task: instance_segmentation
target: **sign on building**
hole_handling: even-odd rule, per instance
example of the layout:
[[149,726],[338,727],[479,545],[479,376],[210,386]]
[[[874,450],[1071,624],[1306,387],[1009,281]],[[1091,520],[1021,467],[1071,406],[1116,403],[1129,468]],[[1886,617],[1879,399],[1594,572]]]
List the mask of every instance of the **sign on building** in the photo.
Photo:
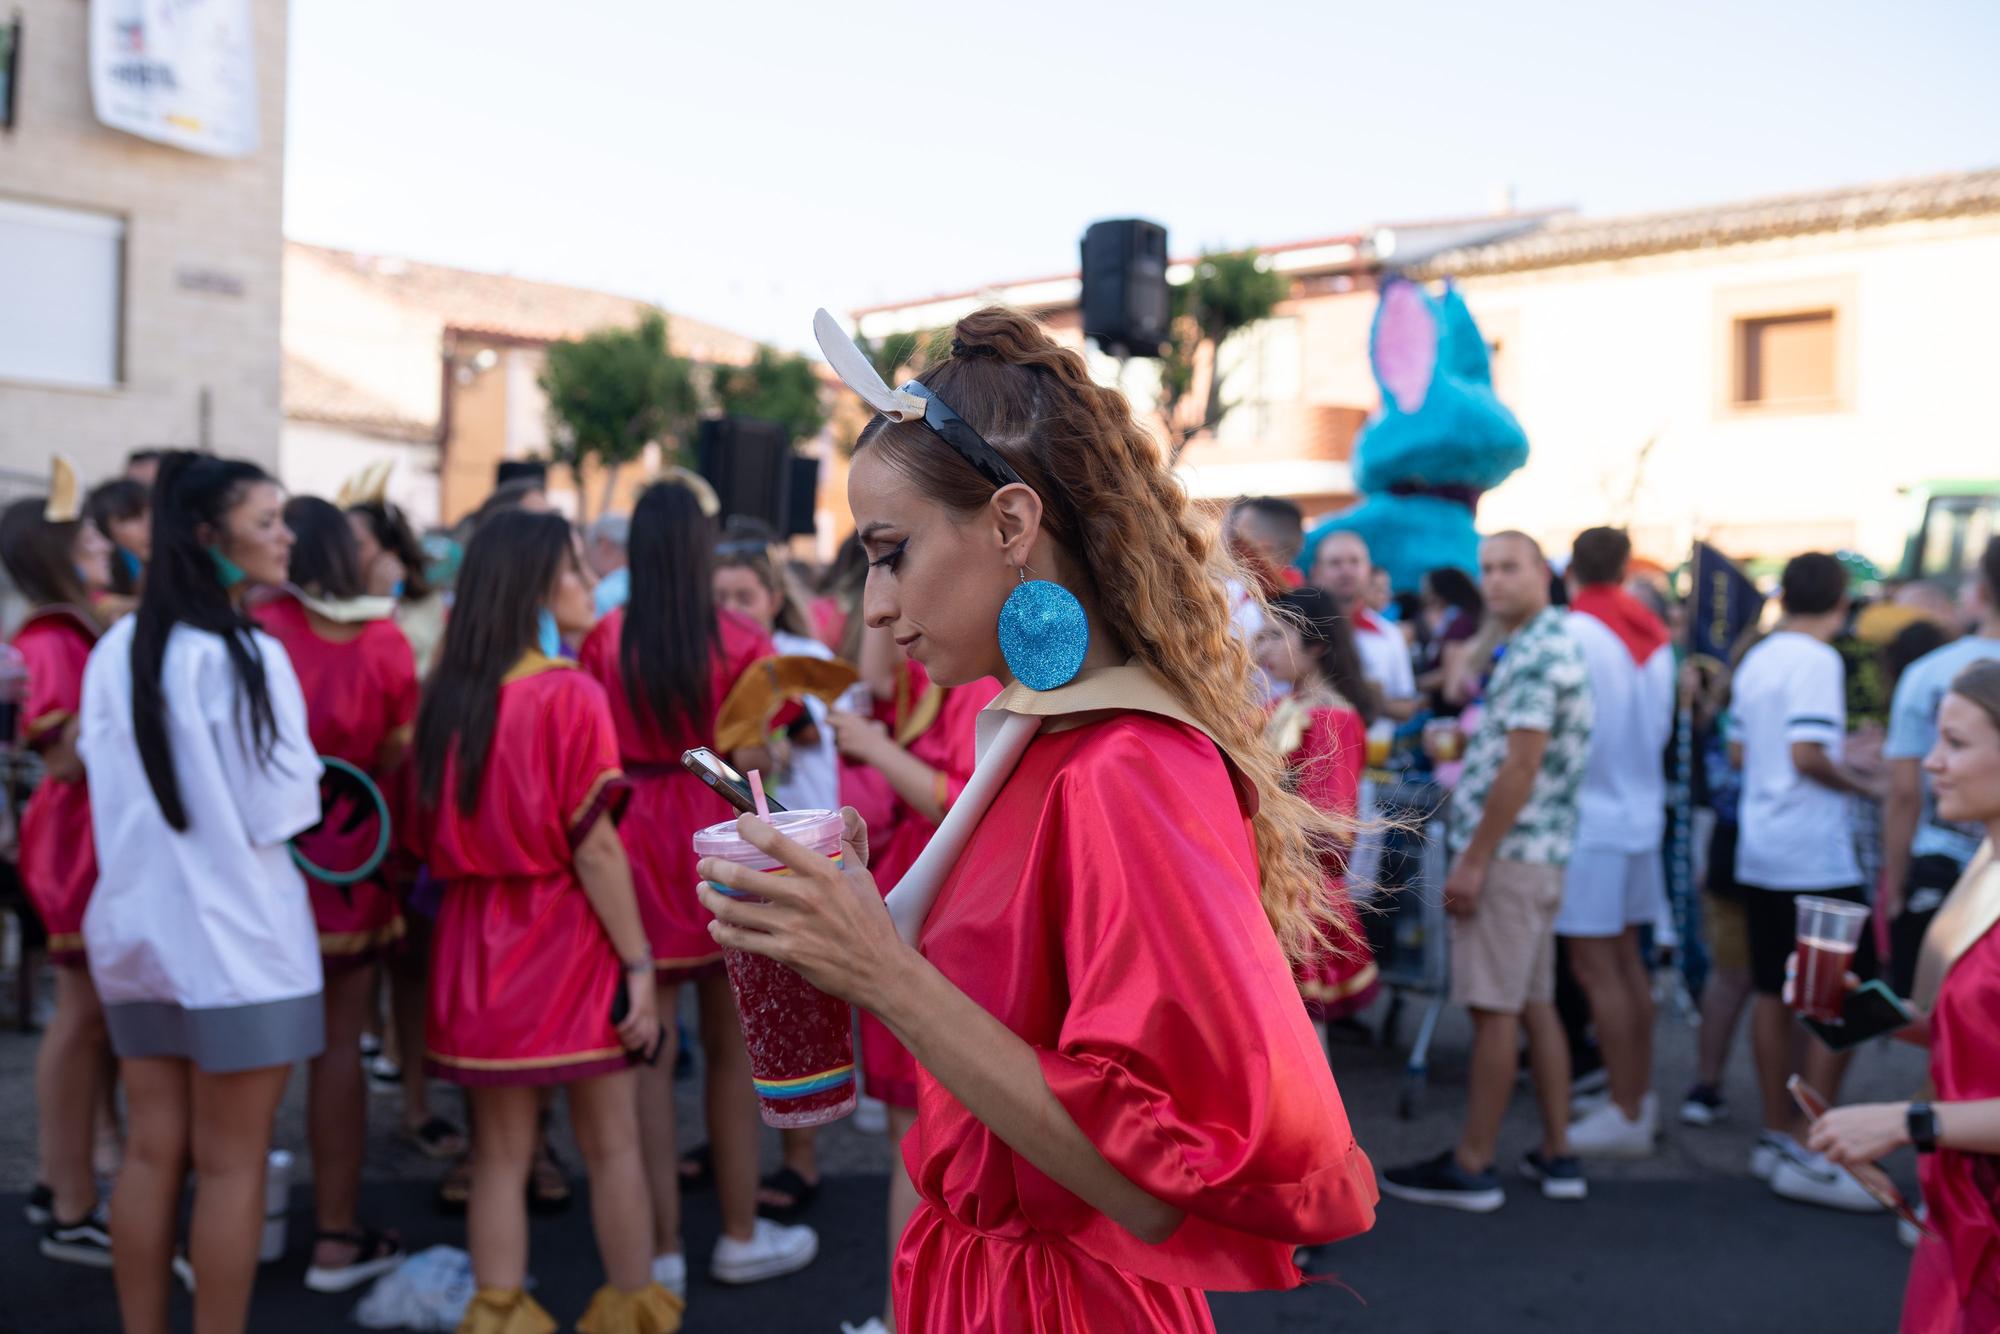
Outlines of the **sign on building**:
[[244,156],[257,149],[259,130],[251,0],[90,0],[90,65],[93,102],[97,118],[106,125],[146,139],[195,152],[219,156]]

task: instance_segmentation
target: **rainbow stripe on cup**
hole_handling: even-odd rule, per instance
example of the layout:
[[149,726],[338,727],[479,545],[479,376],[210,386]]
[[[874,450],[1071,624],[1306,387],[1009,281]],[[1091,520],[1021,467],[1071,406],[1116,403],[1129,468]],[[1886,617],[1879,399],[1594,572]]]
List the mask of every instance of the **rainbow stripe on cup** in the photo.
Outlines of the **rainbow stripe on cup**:
[[850,1063],[816,1074],[792,1079],[778,1080],[753,1079],[753,1084],[758,1095],[766,1101],[783,1101],[808,1096],[851,1085],[855,1076],[855,1065]]
[[[744,891],[740,891],[715,881],[704,881],[708,888],[727,897],[747,901],[757,901],[758,896]],[[790,876],[796,873],[791,868],[782,866],[767,869],[759,868],[763,873],[778,876]],[[828,855],[836,871],[844,870],[844,855],[840,850]]]

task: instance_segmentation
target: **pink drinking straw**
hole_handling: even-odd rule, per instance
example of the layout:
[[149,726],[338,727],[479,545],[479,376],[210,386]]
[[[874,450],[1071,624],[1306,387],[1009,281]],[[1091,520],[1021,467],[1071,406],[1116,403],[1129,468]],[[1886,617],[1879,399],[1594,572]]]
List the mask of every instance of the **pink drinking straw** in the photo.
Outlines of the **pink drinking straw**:
[[748,776],[755,801],[757,817],[768,822],[770,812],[759,770],[752,769]]

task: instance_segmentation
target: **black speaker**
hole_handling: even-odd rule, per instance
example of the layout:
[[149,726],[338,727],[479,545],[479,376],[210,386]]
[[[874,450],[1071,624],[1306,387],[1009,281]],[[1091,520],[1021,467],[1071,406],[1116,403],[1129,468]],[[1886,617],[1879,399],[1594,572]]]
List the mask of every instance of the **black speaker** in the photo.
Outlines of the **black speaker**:
[[735,514],[759,519],[776,532],[787,533],[791,515],[793,455],[788,431],[778,423],[747,417],[728,417],[701,421],[697,439],[697,471],[714,486],[721,504],[721,520]]
[[1081,242],[1082,294],[1081,303],[1084,334],[1111,355],[1157,356],[1169,338],[1167,231],[1163,226],[1139,218],[1095,222],[1088,227]]
[[819,459],[794,454],[790,466],[787,525],[782,531],[784,536],[816,533],[817,488],[819,477]]

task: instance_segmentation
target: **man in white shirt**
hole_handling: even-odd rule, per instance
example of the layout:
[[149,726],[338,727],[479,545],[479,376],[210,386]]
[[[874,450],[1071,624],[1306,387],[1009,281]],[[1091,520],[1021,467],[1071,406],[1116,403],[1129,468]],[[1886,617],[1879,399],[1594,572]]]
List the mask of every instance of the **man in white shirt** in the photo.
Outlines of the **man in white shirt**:
[[[1366,541],[1354,532],[1337,530],[1324,536],[1317,550],[1309,582],[1328,593],[1348,617],[1364,677],[1376,688],[1380,708],[1369,733],[1370,753],[1388,754],[1397,724],[1412,717],[1418,704],[1415,679],[1407,642],[1396,628],[1379,620],[1363,603],[1373,567]],[[1379,815],[1375,785],[1365,774],[1358,793],[1358,816],[1364,826],[1350,855],[1348,869],[1349,886],[1365,897],[1378,887],[1384,839],[1376,825]]]
[[1333,597],[1350,620],[1364,676],[1377,687],[1384,716],[1393,723],[1409,720],[1417,708],[1414,674],[1407,642],[1394,627],[1381,621],[1364,602],[1373,569],[1369,550],[1363,538],[1350,531],[1334,531],[1320,542],[1309,581]]
[[[1731,710],[1737,722],[1743,779],[1735,878],[1747,891],[1747,921],[1755,1001],[1752,1027],[1765,1130],[1751,1158],[1752,1171],[1786,1197],[1862,1211],[1880,1207],[1845,1173],[1801,1147],[1804,1124],[1785,1085],[1800,1067],[1799,1048],[1804,1045],[1804,1077],[1833,1102],[1848,1058],[1804,1037],[1781,997],[1787,960],[1796,946],[1796,899],[1805,893],[1857,903],[1866,903],[1851,824],[1848,794],[1872,795],[1872,786],[1839,759],[1846,731],[1844,669],[1832,643],[1847,614],[1846,571],[1830,554],[1808,553],[1789,561],[1782,575],[1783,616],[1774,631],[1746,654],[1733,678]],[[1872,933],[1864,931],[1854,970],[1865,978],[1874,972]]]
[[1571,1149],[1580,1156],[1643,1156],[1652,1153],[1657,1132],[1657,1103],[1652,1088],[1654,1008],[1649,977],[1639,944],[1639,926],[1659,921],[1666,901],[1661,851],[1665,828],[1664,750],[1673,723],[1675,668],[1668,632],[1658,616],[1623,588],[1632,546],[1625,532],[1598,526],[1577,536],[1567,574],[1572,599],[1565,628],[1584,653],[1596,717],[1581,794],[1575,849],[1566,867],[1564,898],[1554,929],[1564,941],[1570,968],[1584,991],[1607,1074],[1609,1098],[1571,1126]]

